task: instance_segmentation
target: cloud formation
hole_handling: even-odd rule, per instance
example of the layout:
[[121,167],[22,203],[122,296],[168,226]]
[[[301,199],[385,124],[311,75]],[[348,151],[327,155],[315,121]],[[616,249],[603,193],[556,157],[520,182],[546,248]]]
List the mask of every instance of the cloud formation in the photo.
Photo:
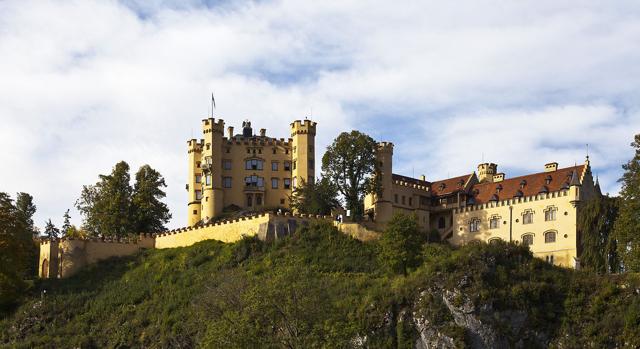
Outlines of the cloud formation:
[[[218,107],[215,114],[237,128],[246,117],[258,128],[266,127],[270,136],[287,137],[289,121],[311,115],[319,124],[318,149],[323,149],[340,132],[356,127],[378,139],[396,142],[395,172],[408,175],[425,173],[430,180],[471,172],[482,159],[498,163],[509,176],[540,170],[545,162],[558,161],[562,167],[584,161],[585,144],[589,142],[592,163],[606,191],[617,192],[621,164],[633,155],[628,145],[640,126],[640,45],[640,8],[632,1],[605,3],[594,1],[523,1],[411,2],[398,4],[349,1],[333,2],[273,1],[260,2],[82,1],[0,1],[0,90],[0,164],[0,191],[33,193],[39,209],[35,220],[41,225],[49,216],[57,223],[79,195],[82,184],[95,183],[98,173],[107,173],[118,160],[127,160],[134,170],[146,162],[164,174],[168,182],[167,201],[174,215],[171,228],[185,225],[186,139],[200,134],[200,120],[209,114],[209,93],[214,90]],[[76,212],[73,223],[81,223]]]

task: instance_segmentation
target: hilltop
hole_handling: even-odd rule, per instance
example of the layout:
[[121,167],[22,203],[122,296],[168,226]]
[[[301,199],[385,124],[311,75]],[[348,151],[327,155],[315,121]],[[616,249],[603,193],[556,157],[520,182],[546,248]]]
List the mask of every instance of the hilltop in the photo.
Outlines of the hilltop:
[[640,347],[640,279],[637,274],[603,276],[555,267],[533,257],[528,248],[507,243],[473,244],[457,249],[441,244],[425,244],[419,266],[404,276],[385,273],[378,261],[378,242],[362,242],[341,234],[329,224],[318,223],[299,229],[294,235],[269,245],[256,239],[244,239],[231,245],[208,240],[185,248],[143,251],[131,257],[110,259],[91,266],[67,280],[38,280],[20,306],[0,320],[0,345],[20,348],[43,347],[167,347],[180,348],[203,347],[251,348],[368,347],[428,348],[437,347],[558,347],[567,348]]

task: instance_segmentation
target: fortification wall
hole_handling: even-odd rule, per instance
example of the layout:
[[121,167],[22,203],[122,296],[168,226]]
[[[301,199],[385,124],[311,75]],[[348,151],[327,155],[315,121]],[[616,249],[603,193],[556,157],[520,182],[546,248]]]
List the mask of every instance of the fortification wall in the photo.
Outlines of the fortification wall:
[[381,235],[381,233],[375,230],[375,224],[352,223],[348,222],[342,223],[338,222],[334,222],[334,226],[336,226],[339,231],[356,239],[363,241],[367,241],[374,240],[378,239]]
[[192,245],[198,242],[206,240],[216,240],[228,243],[238,241],[244,236],[250,237],[255,236],[264,241],[272,241],[291,234],[296,230],[298,226],[306,224],[311,220],[330,219],[330,217],[305,215],[292,215],[288,213],[282,214],[264,213],[258,215],[213,223],[200,227],[190,227],[182,228],[157,235],[155,241],[155,247],[160,249],[165,248],[183,247]]

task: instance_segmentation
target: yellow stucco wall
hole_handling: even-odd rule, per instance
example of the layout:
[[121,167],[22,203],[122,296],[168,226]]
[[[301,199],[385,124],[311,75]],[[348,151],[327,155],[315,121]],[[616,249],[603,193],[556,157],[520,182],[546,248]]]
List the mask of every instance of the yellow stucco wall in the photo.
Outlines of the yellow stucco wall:
[[[569,267],[575,267],[577,256],[577,232],[576,228],[577,216],[577,208],[574,204],[576,199],[576,188],[572,187],[568,190],[489,203],[481,205],[470,206],[453,211],[453,235],[450,241],[453,245],[461,245],[474,241],[482,241],[487,242],[495,237],[510,242],[510,226],[511,228],[511,240],[522,242],[522,237],[526,234],[533,234],[533,244],[529,246],[535,256],[546,260],[547,256],[553,256],[553,264]],[[552,221],[545,221],[545,209],[556,208],[556,219]],[[556,242],[545,243],[545,232],[556,231]],[[528,210],[534,213],[532,223],[524,224],[523,215]],[[475,232],[470,232],[470,223],[472,219],[479,219],[479,230]],[[490,230],[490,221],[491,217],[498,217],[499,227]]]

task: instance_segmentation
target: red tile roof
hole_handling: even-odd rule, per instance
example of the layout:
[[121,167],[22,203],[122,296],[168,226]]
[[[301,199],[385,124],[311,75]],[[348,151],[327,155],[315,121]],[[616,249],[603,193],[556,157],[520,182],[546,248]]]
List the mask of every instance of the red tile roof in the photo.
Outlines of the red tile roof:
[[432,195],[437,196],[447,195],[463,190],[465,185],[469,179],[473,174],[468,174],[460,176],[437,181],[431,182],[431,191]]
[[[573,171],[577,171],[578,178],[581,178],[586,165],[580,165],[561,169],[551,172],[544,172],[527,175],[506,179],[500,182],[490,182],[475,184],[471,189],[476,204],[481,204],[489,202],[495,194],[498,200],[510,199],[519,195],[524,196],[531,196],[545,191],[549,192],[561,190],[563,186],[568,185],[571,179]],[[551,179],[548,183],[546,179]],[[525,184],[521,188],[521,183]],[[496,189],[501,188],[499,191]]]
[[429,186],[430,182],[417,179],[410,177],[400,175],[396,174],[392,174],[392,179],[395,181],[403,181],[408,183],[421,185],[425,186]]

